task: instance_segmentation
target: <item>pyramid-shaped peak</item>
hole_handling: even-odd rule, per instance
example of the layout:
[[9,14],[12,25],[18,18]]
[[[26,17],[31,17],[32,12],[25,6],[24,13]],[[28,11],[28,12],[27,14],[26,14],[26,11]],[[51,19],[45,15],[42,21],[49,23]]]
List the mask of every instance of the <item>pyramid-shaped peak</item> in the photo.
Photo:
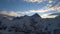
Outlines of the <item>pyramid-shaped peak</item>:
[[31,16],[33,17],[40,17],[41,18],[39,14],[35,13],[35,14]]

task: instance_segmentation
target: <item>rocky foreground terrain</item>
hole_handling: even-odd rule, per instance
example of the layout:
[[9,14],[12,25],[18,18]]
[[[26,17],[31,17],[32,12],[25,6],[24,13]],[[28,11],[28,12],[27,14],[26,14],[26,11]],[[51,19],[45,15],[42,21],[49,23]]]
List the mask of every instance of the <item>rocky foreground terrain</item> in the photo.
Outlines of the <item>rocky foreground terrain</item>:
[[60,15],[55,18],[41,18],[37,13],[31,16],[27,16],[27,15],[19,17],[15,17],[6,15],[0,14],[0,34],[60,34]]

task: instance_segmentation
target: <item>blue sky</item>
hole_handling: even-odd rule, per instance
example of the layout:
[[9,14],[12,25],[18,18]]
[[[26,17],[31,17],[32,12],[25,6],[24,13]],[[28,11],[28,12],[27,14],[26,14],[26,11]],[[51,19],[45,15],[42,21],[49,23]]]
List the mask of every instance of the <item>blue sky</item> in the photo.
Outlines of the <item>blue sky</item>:
[[45,6],[47,2],[42,2],[38,4],[37,3],[27,2],[23,0],[0,0],[0,10],[7,10],[12,11],[10,10],[16,11],[29,10],[35,10],[40,9]]
[[[17,12],[17,14],[22,15],[26,14],[29,15],[36,13],[41,14],[39,15],[45,14],[58,13],[60,10],[59,6],[60,8],[60,0],[0,0],[0,13],[4,13],[4,14],[9,13],[11,14],[11,12],[14,16]],[[4,12],[4,11],[5,11],[6,12]]]

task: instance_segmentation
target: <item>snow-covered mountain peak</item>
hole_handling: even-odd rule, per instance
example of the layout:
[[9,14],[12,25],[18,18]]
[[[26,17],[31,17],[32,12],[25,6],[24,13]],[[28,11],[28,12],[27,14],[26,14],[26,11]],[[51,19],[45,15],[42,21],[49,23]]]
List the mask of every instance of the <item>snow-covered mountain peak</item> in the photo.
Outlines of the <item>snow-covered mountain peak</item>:
[[30,17],[36,17],[34,18],[40,17],[41,18],[39,14],[36,13]]

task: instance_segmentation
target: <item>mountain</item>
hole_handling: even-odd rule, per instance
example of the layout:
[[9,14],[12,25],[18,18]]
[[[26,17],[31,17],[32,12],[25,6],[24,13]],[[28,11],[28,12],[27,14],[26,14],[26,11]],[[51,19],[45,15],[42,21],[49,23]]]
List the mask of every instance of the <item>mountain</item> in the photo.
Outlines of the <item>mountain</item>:
[[[40,15],[37,14],[37,13],[31,16],[27,16],[26,14],[25,16],[21,16],[21,17],[13,17],[14,16],[2,15],[2,14],[0,14],[0,32],[1,34],[52,34],[52,33],[58,33],[58,31],[60,32],[59,28],[60,29],[60,15],[55,18],[41,18]],[[57,30],[57,32],[55,32]],[[53,30],[54,32],[52,32]],[[58,30],[57,29],[58,29]],[[59,34],[60,34],[60,33]]]
[[34,18],[40,17],[41,19],[40,14],[39,16],[36,12],[35,14],[30,17],[36,17]]

